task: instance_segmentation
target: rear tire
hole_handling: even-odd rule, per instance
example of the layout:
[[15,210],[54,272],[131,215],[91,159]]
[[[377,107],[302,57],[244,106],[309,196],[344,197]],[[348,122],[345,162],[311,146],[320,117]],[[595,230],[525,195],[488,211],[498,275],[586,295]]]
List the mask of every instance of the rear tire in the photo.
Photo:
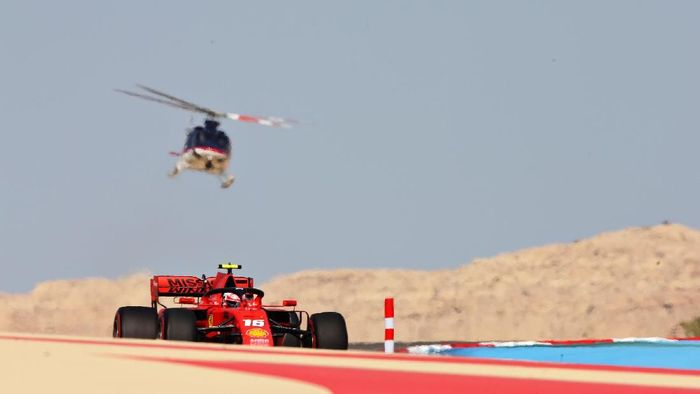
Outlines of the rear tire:
[[158,335],[158,317],[155,308],[139,306],[125,306],[118,309],[115,315],[113,330],[113,337],[147,339],[155,339]]
[[302,343],[301,339],[297,336],[289,333],[285,333],[282,338],[281,343],[280,345],[284,347],[302,347]]
[[346,323],[342,315],[336,312],[321,312],[323,313],[312,314],[310,317],[316,348],[325,349],[331,349],[348,350],[348,337]]
[[196,317],[194,312],[190,310],[177,308],[175,309],[166,309],[163,314],[163,339],[185,341],[196,341],[197,337],[196,321]]

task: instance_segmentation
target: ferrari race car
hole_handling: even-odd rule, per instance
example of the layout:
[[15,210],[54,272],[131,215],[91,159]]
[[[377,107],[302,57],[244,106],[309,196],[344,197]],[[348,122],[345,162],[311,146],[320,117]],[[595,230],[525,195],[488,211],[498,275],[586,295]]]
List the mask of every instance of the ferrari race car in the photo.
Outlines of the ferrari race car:
[[[346,324],[342,315],[336,312],[311,313],[296,309],[297,300],[285,300],[279,305],[263,305],[264,292],[254,287],[254,278],[233,275],[232,270],[242,268],[233,264],[220,264],[218,269],[225,269],[227,273],[219,272],[214,277],[178,276],[155,275],[150,281],[151,289],[151,307],[137,306],[123,306],[118,309],[114,318],[113,337],[213,342],[265,346],[282,346],[333,349],[348,349],[348,340]],[[161,301],[160,297],[172,297],[176,307],[166,307]]]

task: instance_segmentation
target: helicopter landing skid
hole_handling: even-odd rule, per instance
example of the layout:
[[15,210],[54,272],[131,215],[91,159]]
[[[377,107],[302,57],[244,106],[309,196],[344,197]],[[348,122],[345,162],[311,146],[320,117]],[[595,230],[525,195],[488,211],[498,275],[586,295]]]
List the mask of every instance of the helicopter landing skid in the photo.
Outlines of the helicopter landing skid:
[[232,175],[228,174],[226,175],[222,175],[220,176],[221,182],[221,187],[223,188],[227,188],[231,186],[234,182],[235,181],[235,177]]
[[168,174],[168,176],[172,178],[173,177],[177,176],[180,172],[188,167],[187,163],[181,161],[176,164],[176,165]]

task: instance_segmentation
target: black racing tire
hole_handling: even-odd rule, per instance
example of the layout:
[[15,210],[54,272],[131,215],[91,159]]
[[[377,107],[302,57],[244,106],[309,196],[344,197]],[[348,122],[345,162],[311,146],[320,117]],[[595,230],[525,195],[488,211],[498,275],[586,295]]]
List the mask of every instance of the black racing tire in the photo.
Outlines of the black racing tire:
[[321,312],[323,313],[312,314],[310,318],[313,332],[315,348],[329,349],[348,350],[348,337],[346,324],[345,320],[341,314],[336,312]]
[[197,341],[196,316],[193,310],[178,308],[171,308],[164,311],[162,324],[163,329],[162,334],[164,339],[168,340],[189,341]]
[[153,308],[140,306],[125,306],[119,308],[115,315],[113,330],[113,337],[144,339],[156,339],[159,332],[157,311]]
[[281,342],[281,346],[286,347],[298,347],[296,348],[302,347],[302,342],[299,336],[289,333],[285,333],[282,338]]
[[309,334],[304,334],[300,336],[301,342],[301,346],[304,348],[313,348],[313,334],[311,333],[307,333]]

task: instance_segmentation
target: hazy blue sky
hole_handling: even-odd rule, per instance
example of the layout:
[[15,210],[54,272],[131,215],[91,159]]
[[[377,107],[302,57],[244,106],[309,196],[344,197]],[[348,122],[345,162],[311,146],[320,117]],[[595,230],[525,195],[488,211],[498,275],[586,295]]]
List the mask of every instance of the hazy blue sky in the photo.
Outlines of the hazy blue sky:
[[[569,241],[604,231],[671,220],[700,228],[700,104],[699,2],[693,1],[352,1],[348,2],[306,1],[151,1],[3,1],[0,5],[0,136],[4,150],[0,157],[0,291],[24,291],[45,279],[97,276],[115,277],[144,269],[156,273],[213,273],[215,264],[226,261],[243,263],[246,273],[263,281],[276,275],[314,268],[361,267],[444,268],[519,248]],[[223,125],[235,143],[231,169],[238,179],[230,190],[220,190],[216,178],[190,172],[173,181],[165,176],[175,161],[166,152],[181,148],[186,128],[202,120],[197,115],[115,94],[113,88],[130,88],[139,82],[205,105],[228,111],[292,117],[307,123],[288,131],[230,122]]]

